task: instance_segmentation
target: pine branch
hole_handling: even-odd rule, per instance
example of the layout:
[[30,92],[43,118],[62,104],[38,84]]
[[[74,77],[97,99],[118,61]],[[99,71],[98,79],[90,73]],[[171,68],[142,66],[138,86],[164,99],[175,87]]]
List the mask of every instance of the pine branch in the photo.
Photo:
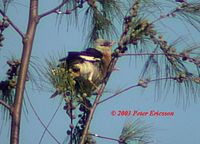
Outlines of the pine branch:
[[[79,144],[84,144],[85,142],[85,140],[88,134],[88,132],[90,125],[91,122],[95,111],[99,101],[100,101],[100,99],[106,87],[108,81],[112,73],[112,71],[116,64],[118,60],[118,56],[117,56],[113,55],[113,57],[111,61],[110,65],[108,69],[107,76],[105,78],[104,82],[100,88],[100,89],[97,96],[96,97],[92,107],[90,110],[90,112],[86,123],[85,126],[82,136],[81,140]],[[124,38],[126,34],[126,32],[125,32],[127,27],[129,26],[125,23],[124,30],[124,31],[121,36],[119,44],[119,46],[117,49],[116,47],[115,51],[118,51],[117,55],[120,53],[124,53],[123,49],[119,49],[119,47],[120,47],[124,47],[122,46],[127,42]],[[132,7],[133,7],[139,3],[139,0],[136,0]],[[134,17],[134,15],[132,12],[131,17]],[[93,4],[90,5],[93,5],[94,4],[94,8],[95,7],[95,3],[93,3]],[[93,0],[89,1],[92,2],[93,2]]]
[[39,15],[39,18],[42,18],[49,15],[53,13],[59,13],[56,11],[66,4],[69,0],[64,0],[63,2],[56,7],[44,13]]
[[123,128],[120,136],[119,137],[120,141],[121,141],[126,144],[131,143],[135,143],[146,144],[152,142],[151,140],[150,142],[151,136],[149,134],[150,127],[142,121],[140,119],[136,119],[135,121],[126,122]]
[[100,138],[108,140],[115,141],[121,144],[125,144],[125,143],[118,139],[107,137],[96,134],[89,134],[89,135]]
[[118,92],[108,97],[107,98],[100,101],[97,103],[99,104],[103,103],[121,94],[122,93],[123,93],[133,88],[137,87],[141,87],[146,88],[148,83],[157,81],[166,80],[176,80],[176,78],[172,77],[167,77],[165,78],[161,78],[150,80],[145,80],[147,81],[143,80],[140,80],[138,84],[133,85]]
[[[48,128],[49,124],[46,126],[42,120],[40,118],[33,105],[31,102],[30,98],[28,97],[30,96],[27,96],[29,104],[30,104],[31,108],[33,111],[35,115],[41,124],[45,129],[44,133],[46,130],[53,139],[54,139],[57,144],[61,144],[54,135],[50,132]],[[59,107],[60,107],[60,104],[56,111],[55,114],[57,112]],[[41,139],[43,138],[41,138],[39,143],[41,143]],[[52,118],[56,115],[54,114]],[[51,123],[51,120],[50,121]]]
[[11,106],[4,101],[2,100],[0,100],[0,104],[2,105],[10,111],[11,111]]
[[[151,56],[157,55],[161,55],[161,56],[166,54],[164,53],[153,53],[155,52],[150,53],[146,52],[148,53],[125,53],[127,54],[123,53],[119,54],[119,57],[128,56],[148,56],[151,55],[149,56],[153,55]],[[172,53],[172,55],[173,55],[173,54]]]
[[8,17],[0,8],[0,13],[9,23],[18,34],[23,38],[24,38],[24,33],[20,31],[20,30]]
[[[52,122],[56,115],[62,103],[62,101],[61,101],[58,106],[56,110],[53,114],[53,115],[45,128],[45,130],[44,130],[40,139],[39,144],[43,143],[42,142],[42,138],[43,139],[46,131],[51,135],[53,136],[54,135],[49,132],[51,131],[48,131],[48,128]],[[55,138],[56,137],[51,137],[55,139],[53,140],[55,140],[58,142],[57,138],[56,140]],[[36,111],[35,110],[35,112],[36,112]]]

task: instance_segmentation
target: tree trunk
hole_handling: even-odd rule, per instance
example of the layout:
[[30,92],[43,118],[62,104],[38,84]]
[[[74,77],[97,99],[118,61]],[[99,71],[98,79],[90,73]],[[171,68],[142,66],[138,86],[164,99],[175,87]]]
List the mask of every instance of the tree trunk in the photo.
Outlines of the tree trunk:
[[15,99],[14,103],[12,107],[12,111],[11,115],[12,115],[11,129],[10,144],[19,144],[20,123],[21,117],[21,113],[23,101],[23,97],[25,86],[26,79],[29,63],[30,58],[32,49],[33,42],[35,34],[37,24],[39,19],[38,18],[38,0],[30,0],[29,20],[28,23],[27,31],[23,40],[23,50],[21,58],[21,63],[18,80],[17,81],[17,85],[16,90]]

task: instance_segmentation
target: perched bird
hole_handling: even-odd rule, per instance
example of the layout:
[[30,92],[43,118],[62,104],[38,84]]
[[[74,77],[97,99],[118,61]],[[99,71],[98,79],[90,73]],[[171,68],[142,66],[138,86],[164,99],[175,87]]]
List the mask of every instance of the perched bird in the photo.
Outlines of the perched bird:
[[75,77],[79,77],[89,81],[91,85],[92,84],[94,88],[94,90],[99,88],[98,87],[103,81],[107,73],[108,68],[111,61],[112,47],[115,43],[114,41],[110,41],[102,39],[98,39],[95,41],[95,45],[94,48],[88,48],[84,51],[76,52],[68,52],[68,56],[64,58],[60,59],[60,62],[66,61],[69,70],[70,68],[75,76]]

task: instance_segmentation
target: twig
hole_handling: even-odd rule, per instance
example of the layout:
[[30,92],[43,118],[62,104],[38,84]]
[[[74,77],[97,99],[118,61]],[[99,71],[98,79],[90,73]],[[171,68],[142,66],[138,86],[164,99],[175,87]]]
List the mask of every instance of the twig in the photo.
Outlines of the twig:
[[60,107],[62,103],[62,101],[61,101],[58,106],[52,117],[45,128],[45,130],[44,130],[39,142],[39,144],[41,144],[41,143],[46,131],[47,131],[49,126],[54,118]]
[[186,61],[186,60],[191,63],[194,63],[195,65],[199,65],[199,62],[194,58],[189,56],[189,55],[190,54],[199,54],[199,53],[188,53],[188,56],[186,57],[185,58],[184,52],[180,53],[165,53],[159,52],[161,53],[156,53],[154,52],[150,53],[146,52],[148,53],[130,53],[124,54],[126,53],[121,53],[120,52],[119,57],[128,56],[146,56],[144,55],[151,56],[156,56],[154,55],[160,56],[158,55],[163,56],[173,56],[179,58],[177,57],[184,59],[184,58],[186,59],[182,61]]
[[[112,71],[116,64],[118,60],[118,57],[113,57],[109,66],[107,74],[105,78],[105,80],[103,84],[102,84],[97,96],[96,97],[96,98],[91,109],[90,108],[90,112],[86,123],[85,126],[82,136],[81,140],[79,144],[84,144],[85,142],[85,140],[87,136],[90,125],[91,122],[95,111],[98,104],[98,102],[99,102],[103,92],[104,92],[106,85],[112,73]],[[120,43],[123,43],[123,38],[125,35],[126,34],[122,33],[120,41]]]
[[11,106],[4,101],[2,100],[0,100],[0,104],[7,108],[10,112],[11,110]]
[[24,33],[20,31],[20,30],[8,17],[0,8],[0,13],[9,23],[18,34],[23,38],[24,38]]
[[[146,56],[144,55],[150,56],[148,55],[152,56],[157,55],[162,55],[160,56],[164,55],[175,56],[180,57],[184,57],[180,54],[176,53],[162,53],[164,52],[157,53],[153,52],[149,53],[148,52],[146,53],[120,53],[119,55],[120,57],[125,56],[142,56],[140,55]],[[188,59],[193,59],[190,57],[188,57]]]
[[[112,138],[98,135],[99,134],[89,134],[89,135],[100,138],[113,141],[116,141],[121,144],[127,144],[127,143],[119,139]],[[135,137],[135,138],[132,139],[135,140],[145,143],[149,143],[147,141],[143,140],[140,138]]]
[[64,4],[67,4],[65,3],[69,1],[68,0],[64,0],[61,4],[54,8],[44,13],[39,15],[39,18],[42,18],[49,15],[53,13],[58,13],[57,10],[61,8]]
[[153,24],[159,21],[160,20],[170,17],[171,14],[172,16],[174,12],[175,13],[177,10],[176,9],[164,15],[160,15],[160,17],[153,21],[151,24]]
[[[120,91],[112,95],[107,98],[102,100],[103,101],[98,102],[98,104],[102,103],[120,94],[129,90],[133,88],[141,86],[138,84],[131,86]],[[167,77],[165,78],[160,78],[148,81],[148,83],[162,80],[172,79],[173,81],[174,77]]]
[[120,143],[121,144],[123,143],[121,140],[113,138],[102,136],[101,136],[97,134],[89,134],[89,135],[100,138],[109,140],[114,141],[116,141]]
[[138,85],[134,85],[124,89],[112,95],[107,98],[102,100],[103,101],[98,102],[98,104],[102,103],[118,95],[131,89],[135,87],[138,87],[140,85],[136,84]]
[[33,111],[35,115],[38,119],[39,121],[45,129],[49,134],[56,142],[56,143],[61,144],[57,139],[48,129],[48,128],[43,122],[40,118],[35,109],[33,105],[30,100],[29,96],[27,94],[27,98],[32,110],[33,110]]
[[[100,99],[105,89],[105,88],[110,76],[111,76],[112,71],[108,71],[106,78],[105,77],[105,82],[102,84],[97,96],[91,109],[90,108],[90,112],[86,123],[85,126],[82,136],[80,143],[80,144],[84,144],[85,142],[85,140],[87,136],[90,125],[91,122],[95,111],[99,101],[100,101]],[[109,69],[113,69],[116,64],[116,63],[118,59],[117,57],[115,58],[113,58],[109,67]]]
[[[85,142],[85,140],[88,134],[88,132],[90,125],[92,119],[97,106],[99,102],[103,92],[104,92],[106,85],[112,73],[112,70],[116,64],[118,60],[118,57],[113,56],[113,58],[109,67],[109,69],[106,77],[105,80],[100,89],[91,109],[90,108],[90,112],[86,123],[85,126],[82,136],[81,140],[79,144],[84,144]],[[129,25],[125,22],[124,21],[125,26],[124,24],[124,30],[121,36],[120,41],[118,45],[119,46],[117,49],[119,50],[121,49],[118,49],[119,48],[123,48],[123,46],[127,44],[126,35],[127,31],[125,30],[129,28]],[[91,0],[87,2],[92,2],[88,4],[94,4],[93,1],[94,0]],[[131,12],[131,17],[135,17],[134,16]],[[135,5],[134,3],[132,7],[136,6]]]
[[[121,53],[123,54],[119,54],[119,56],[135,56],[148,55],[167,55],[164,53]],[[172,54],[170,55],[174,55],[176,54]]]

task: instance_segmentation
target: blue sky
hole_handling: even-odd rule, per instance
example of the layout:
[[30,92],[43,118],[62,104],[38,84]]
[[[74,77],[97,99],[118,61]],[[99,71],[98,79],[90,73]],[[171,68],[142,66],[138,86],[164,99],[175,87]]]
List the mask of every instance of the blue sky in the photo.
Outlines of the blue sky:
[[[155,144],[186,144],[190,143],[195,144],[199,144],[200,140],[199,134],[200,128],[199,122],[200,120],[199,114],[200,105],[192,102],[187,109],[183,109],[182,106],[175,103],[176,97],[176,93],[169,92],[167,98],[156,101],[153,84],[152,82],[147,89],[139,88],[135,88],[99,105],[95,113],[91,126],[91,132],[101,135],[116,138],[118,138],[125,122],[131,120],[135,120],[136,118],[140,118],[152,126],[151,132],[153,140]],[[67,55],[62,51],[75,51],[82,50],[85,43],[84,39],[87,35],[82,32],[82,21],[83,17],[80,15],[80,21],[78,27],[72,26],[67,28],[65,17],[59,31],[56,22],[56,15],[53,14],[41,20],[37,29],[32,54],[33,58],[30,60],[44,66],[44,60],[50,56],[54,56],[60,53],[62,55]],[[107,87],[108,93],[104,94],[104,98],[121,89],[137,84],[139,75],[141,71],[144,61],[139,59],[135,62],[134,58],[125,57],[120,59],[117,65],[119,71],[113,72]],[[27,92],[35,109],[43,122],[46,124],[48,123],[60,102],[62,98],[48,99],[52,92],[48,91],[54,89],[38,90],[36,87],[32,88],[32,87],[29,81],[27,84]],[[29,113],[23,112],[21,124],[22,124],[21,130],[20,143],[23,144],[38,144],[44,129],[33,112],[27,100],[27,95],[25,95],[25,99]],[[22,48],[21,40],[14,30],[10,28],[5,31],[6,40],[4,42],[5,47],[0,50],[0,61],[2,69],[0,69],[0,78],[5,78],[5,71],[7,70],[6,59],[12,56],[20,57]],[[24,33],[26,29],[28,9],[29,5],[27,1],[21,0],[10,5],[8,15]],[[49,128],[49,129],[61,143],[66,137],[66,132],[69,126],[68,118],[61,106]],[[112,116],[111,114],[112,110],[149,111],[153,110],[158,111],[167,111],[174,112],[174,117],[152,117],[148,116],[142,117],[135,117],[131,116],[127,117],[119,116]],[[187,30],[177,22],[172,20],[167,20],[163,22],[171,25],[169,26],[180,35],[188,34]],[[4,123],[0,135],[0,144],[9,144],[9,122]],[[58,4],[58,1],[40,1],[39,6],[39,11],[40,13],[54,7]],[[159,30],[166,32],[166,38],[170,40],[174,39],[174,33],[166,28],[166,29],[159,25]],[[56,142],[46,133],[41,144],[53,144]],[[192,41],[200,41],[196,37],[200,35],[192,30],[193,40],[191,36],[187,37],[187,42]],[[115,144],[115,142],[105,140],[96,138],[98,144]],[[0,114],[0,126],[2,123],[2,114]],[[161,91],[160,96],[164,97],[165,93]],[[118,29],[121,33],[121,25]],[[113,39],[117,41],[119,39]]]

